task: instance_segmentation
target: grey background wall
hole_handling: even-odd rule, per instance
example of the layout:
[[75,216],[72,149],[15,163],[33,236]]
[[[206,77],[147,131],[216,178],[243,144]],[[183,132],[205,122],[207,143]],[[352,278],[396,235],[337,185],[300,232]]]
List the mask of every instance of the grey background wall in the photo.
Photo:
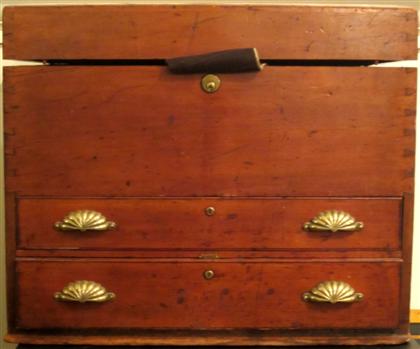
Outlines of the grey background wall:
[[[413,7],[420,10],[420,0],[338,0],[334,1],[320,0],[291,0],[287,1],[283,0],[262,1],[254,0],[247,1],[241,0],[204,0],[200,1],[194,0],[138,0],[136,1],[98,0],[0,0],[1,9],[5,6],[38,5],[69,4],[69,5],[88,4],[134,4],[151,3],[155,4],[162,3],[187,4],[207,3],[252,4],[295,4],[302,5],[306,4],[327,5],[350,5],[373,6],[402,6]],[[0,349],[11,349],[16,346],[4,343],[1,338],[6,331],[6,309],[5,276],[4,221],[3,162],[3,153],[2,107],[0,113]],[[415,210],[413,267],[412,288],[412,294],[411,309],[420,309],[420,184],[417,185]],[[3,65],[11,65],[20,64],[17,62],[3,61],[1,47],[2,39],[0,38],[0,59]],[[417,161],[416,168],[416,176],[417,183],[420,183],[420,161]],[[419,62],[405,62],[412,66],[416,64],[420,68]],[[420,154],[420,143],[418,140],[417,145],[417,154]],[[2,71],[0,74],[0,91],[2,90]],[[420,112],[420,99],[418,96],[418,109]],[[2,94],[0,93],[0,105],[2,105]],[[418,82],[418,89],[420,92],[420,85]],[[0,36],[2,38],[0,27]]]

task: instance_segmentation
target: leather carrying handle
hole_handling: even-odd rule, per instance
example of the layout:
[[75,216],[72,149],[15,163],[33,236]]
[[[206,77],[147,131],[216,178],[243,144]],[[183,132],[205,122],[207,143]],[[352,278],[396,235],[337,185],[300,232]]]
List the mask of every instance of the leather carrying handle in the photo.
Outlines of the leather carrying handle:
[[169,71],[175,74],[211,73],[239,73],[244,72],[259,71],[263,69],[264,65],[260,63],[260,62],[256,48],[244,48],[240,49],[235,49],[220,51],[199,55],[179,57],[168,59],[166,61]]

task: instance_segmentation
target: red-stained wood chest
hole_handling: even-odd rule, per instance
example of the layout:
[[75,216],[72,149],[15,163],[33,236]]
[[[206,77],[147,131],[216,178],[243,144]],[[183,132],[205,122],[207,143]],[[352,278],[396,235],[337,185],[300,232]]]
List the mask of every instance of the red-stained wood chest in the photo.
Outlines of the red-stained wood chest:
[[[8,7],[4,9],[4,55],[6,59],[44,61],[44,65],[5,68],[5,158],[7,230],[8,342],[39,344],[264,345],[335,344],[397,344],[408,340],[408,319],[414,174],[416,70],[411,68],[386,68],[373,63],[416,59],[417,21],[416,10],[401,8],[279,6],[142,5],[136,6],[76,6]],[[264,66],[261,71],[230,72],[208,69],[200,73],[173,74],[164,63],[168,58],[255,47]]]

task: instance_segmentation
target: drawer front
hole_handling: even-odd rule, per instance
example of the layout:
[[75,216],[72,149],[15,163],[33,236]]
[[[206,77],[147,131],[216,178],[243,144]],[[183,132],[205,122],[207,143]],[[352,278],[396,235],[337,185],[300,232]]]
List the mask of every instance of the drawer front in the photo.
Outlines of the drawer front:
[[220,74],[221,86],[217,93],[207,94],[200,87],[201,75],[175,75],[160,67],[61,67],[22,67],[5,70],[6,173],[7,190],[21,195],[136,196],[401,196],[403,192],[411,192],[413,188],[415,96],[416,69],[397,68],[327,67],[267,67],[260,73]]
[[[397,198],[379,199],[225,199],[216,198],[196,199],[126,199],[20,199],[18,206],[19,218],[18,247],[25,249],[87,249],[92,248],[115,249],[192,249],[205,250],[242,249],[353,249],[380,249],[395,250],[400,248],[401,200]],[[99,225],[99,230],[89,219],[85,219],[86,225],[63,225],[66,215],[79,210],[90,210],[98,213],[98,220],[102,216],[106,218],[106,222]],[[336,210],[342,214],[334,219],[339,223],[337,228],[342,230],[335,231],[332,225],[305,228],[305,223],[310,222],[322,212],[326,212]],[[73,221],[79,219],[78,214],[72,213]],[[352,218],[356,221],[353,225],[348,220]],[[358,222],[362,223],[364,227],[358,226]]]
[[[386,263],[316,262],[226,262],[146,261],[130,260],[98,261],[73,259],[66,261],[53,260],[35,261],[17,261],[18,292],[17,327],[30,329],[55,328],[77,329],[82,328],[183,328],[191,329],[242,328],[297,328],[301,329],[324,328],[392,328],[398,325],[398,314],[400,278],[400,264],[391,262]],[[343,303],[313,302],[302,298],[321,282],[335,280],[349,284],[354,290],[355,302]],[[88,280],[101,284],[106,290],[103,302],[91,302],[63,301],[63,288],[77,280]]]

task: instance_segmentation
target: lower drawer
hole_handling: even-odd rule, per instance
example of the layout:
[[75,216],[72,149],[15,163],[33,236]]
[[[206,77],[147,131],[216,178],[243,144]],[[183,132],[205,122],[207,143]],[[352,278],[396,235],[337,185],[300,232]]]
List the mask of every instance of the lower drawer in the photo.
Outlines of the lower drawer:
[[[274,262],[264,260],[244,261],[132,260],[123,259],[105,260],[72,259],[68,260],[21,260],[17,262],[17,327],[23,329],[37,329],[144,328],[213,329],[225,328],[340,329],[386,329],[398,327],[399,317],[400,262],[342,262],[338,261]],[[94,281],[101,284],[109,293],[88,292],[89,287],[82,283],[72,286],[72,292],[64,292],[62,288],[77,280]],[[341,286],[350,285],[357,294],[346,293],[327,281],[341,281]],[[63,294],[81,300],[106,300],[103,302],[83,302],[63,300]],[[354,298],[354,302],[334,302]],[[305,293],[318,286],[318,292]],[[312,297],[329,302],[315,302]]]

